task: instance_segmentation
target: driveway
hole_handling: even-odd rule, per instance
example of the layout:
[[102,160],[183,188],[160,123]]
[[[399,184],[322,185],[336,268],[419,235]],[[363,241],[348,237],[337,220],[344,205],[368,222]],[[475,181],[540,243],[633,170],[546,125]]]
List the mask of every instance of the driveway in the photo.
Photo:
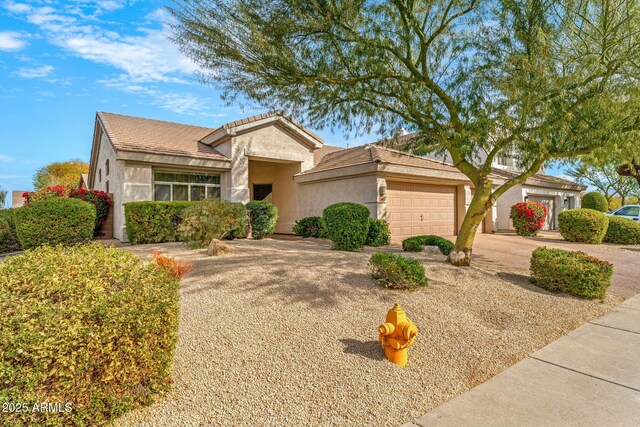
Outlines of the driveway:
[[[508,233],[486,234],[478,234],[475,240],[473,251],[473,260],[488,262],[509,268],[511,271],[523,274],[528,274],[531,254],[536,248],[544,246],[569,250],[579,250],[614,264],[614,273],[610,293],[628,298],[640,293],[640,279],[637,274],[640,266],[640,245],[617,245],[609,244],[595,245],[575,243],[565,241],[558,232],[545,231],[536,237],[523,237]],[[448,237],[455,242],[455,236]]]

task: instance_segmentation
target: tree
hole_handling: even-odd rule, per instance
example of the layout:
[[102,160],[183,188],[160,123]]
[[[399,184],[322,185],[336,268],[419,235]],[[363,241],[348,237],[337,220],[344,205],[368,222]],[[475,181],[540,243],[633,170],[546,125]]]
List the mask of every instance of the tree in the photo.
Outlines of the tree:
[[620,176],[634,178],[637,182],[638,186],[640,186],[640,164],[636,163],[636,159],[632,159],[632,160],[625,163],[620,166],[617,170],[617,172]]
[[568,170],[567,174],[575,179],[577,182],[594,187],[601,193],[602,193],[611,207],[612,198],[616,195],[620,196],[621,203],[625,204],[626,199],[637,191],[638,186],[636,182],[633,178],[622,176],[618,173],[618,167],[614,164],[609,163],[600,165],[595,165],[589,164],[584,161],[579,161],[576,166]]
[[65,162],[56,162],[45,166],[37,170],[33,179],[33,183],[35,190],[39,190],[45,187],[61,185],[66,186],[76,187],[82,174],[88,173],[89,164],[79,159],[73,159]]
[[4,190],[0,185],[0,209],[3,209],[5,206],[6,198],[7,194],[7,190]]
[[[469,265],[476,230],[497,199],[510,188],[535,174],[548,161],[585,155],[598,148],[615,145],[640,129],[640,86],[638,82],[640,63],[640,0],[584,1],[518,0],[483,2],[476,0],[391,0],[387,1],[319,0],[238,0],[182,1],[170,10],[175,18],[173,41],[201,67],[201,80],[224,88],[224,97],[229,103],[242,96],[270,109],[280,109],[318,127],[341,126],[348,132],[367,132],[375,127],[387,135],[400,127],[419,133],[411,144],[436,152],[448,152],[453,163],[476,188],[449,258],[455,265]],[[496,186],[491,177],[491,165],[496,156],[516,152],[522,173]]]

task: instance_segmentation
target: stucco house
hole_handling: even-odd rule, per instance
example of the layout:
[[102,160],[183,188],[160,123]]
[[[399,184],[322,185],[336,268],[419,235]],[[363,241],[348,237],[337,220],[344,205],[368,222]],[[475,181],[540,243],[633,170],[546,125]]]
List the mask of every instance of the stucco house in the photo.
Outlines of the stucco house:
[[[290,233],[297,218],[320,215],[325,206],[346,200],[368,206],[373,218],[384,218],[389,222],[393,241],[419,234],[455,235],[473,194],[472,182],[449,163],[431,158],[407,154],[379,144],[369,144],[348,149],[325,145],[319,136],[290,118],[277,113],[264,114],[228,123],[218,128],[208,128],[98,111],[96,116],[87,187],[114,194],[113,236],[122,241],[127,240],[124,216],[124,204],[135,201],[200,200],[208,196],[245,203],[251,200],[269,199],[278,207],[280,212],[276,233]],[[574,183],[556,178],[546,180],[540,177],[524,183],[513,194],[508,203],[519,197],[548,197],[555,209],[551,215],[555,218],[565,195],[571,194],[574,205],[578,207],[580,190]],[[481,231],[488,232],[509,227],[507,206],[506,221],[500,216],[503,210],[499,202],[487,216]],[[492,178],[497,185],[507,180],[509,171],[496,169]],[[549,219],[549,228],[555,224]],[[560,192],[559,185],[566,187]]]

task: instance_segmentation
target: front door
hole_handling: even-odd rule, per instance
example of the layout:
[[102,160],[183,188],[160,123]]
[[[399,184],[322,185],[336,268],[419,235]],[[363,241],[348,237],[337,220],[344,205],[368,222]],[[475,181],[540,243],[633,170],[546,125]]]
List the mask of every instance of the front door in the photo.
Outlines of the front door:
[[528,200],[532,202],[536,202],[546,207],[547,215],[542,230],[552,230],[556,229],[555,222],[555,209],[554,202],[555,198],[552,196],[548,197],[542,196],[529,196]]

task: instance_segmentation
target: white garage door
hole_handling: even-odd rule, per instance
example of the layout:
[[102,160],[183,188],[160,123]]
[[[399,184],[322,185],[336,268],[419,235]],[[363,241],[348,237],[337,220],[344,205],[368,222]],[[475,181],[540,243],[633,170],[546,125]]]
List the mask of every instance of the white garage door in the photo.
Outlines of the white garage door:
[[387,182],[387,219],[390,226],[392,241],[398,242],[408,237],[427,234],[446,235],[455,235],[455,209],[456,187],[450,186],[396,182]]

